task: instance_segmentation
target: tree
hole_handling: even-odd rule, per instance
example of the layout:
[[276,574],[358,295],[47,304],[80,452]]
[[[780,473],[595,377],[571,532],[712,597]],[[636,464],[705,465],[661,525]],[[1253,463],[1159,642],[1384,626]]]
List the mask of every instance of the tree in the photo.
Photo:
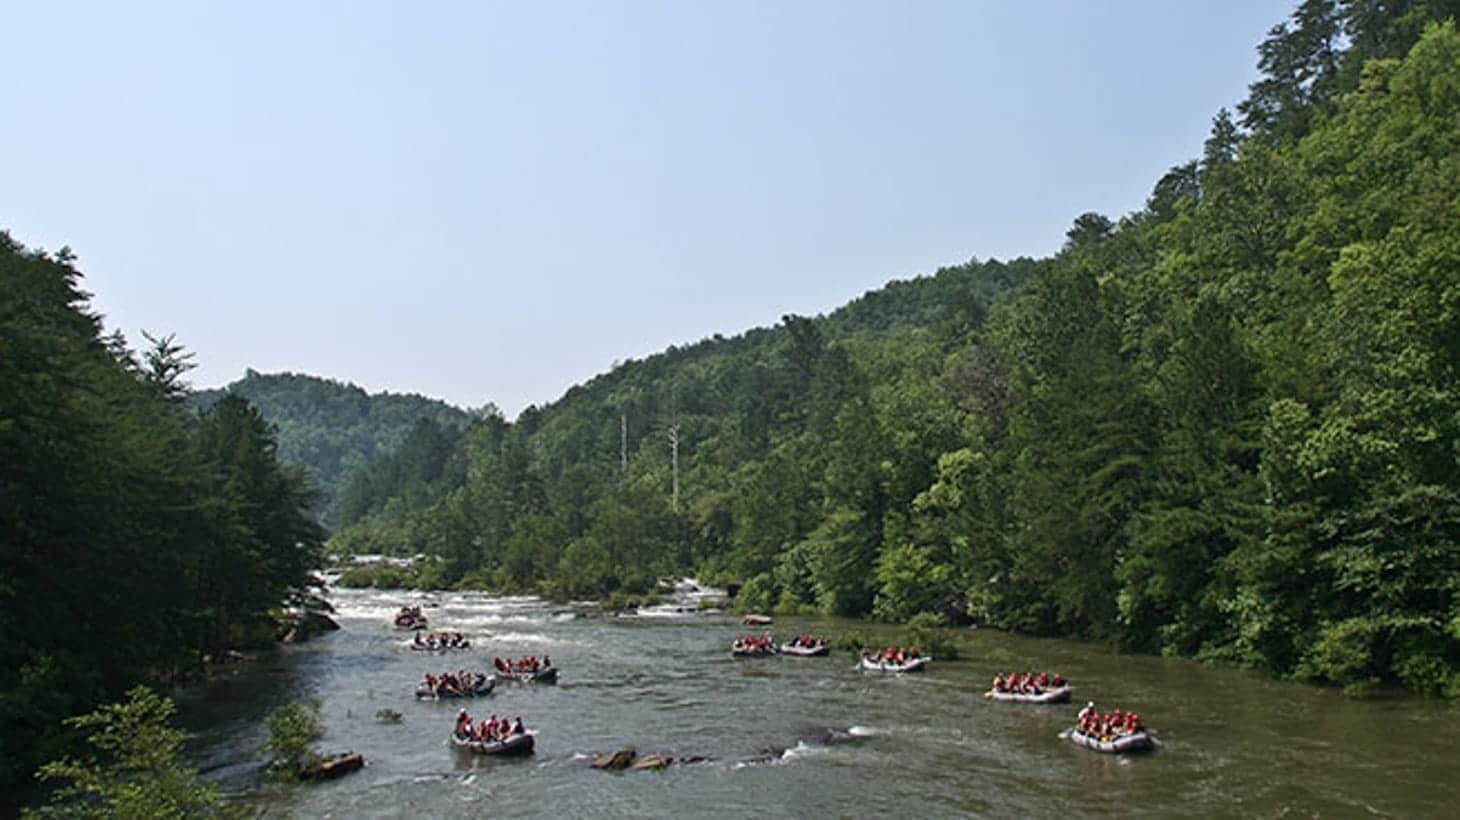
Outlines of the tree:
[[185,401],[191,391],[191,386],[182,378],[186,373],[195,368],[194,355],[177,342],[173,333],[162,337],[154,337],[143,330],[143,335],[151,346],[143,355],[143,376],[146,382],[154,388],[163,400],[178,405]]
[[1194,203],[1200,200],[1201,192],[1197,161],[1193,161],[1171,168],[1157,183],[1145,206],[1151,214],[1162,220],[1167,220],[1174,217],[1181,202]]
[[1213,119],[1210,134],[1203,145],[1203,157],[1200,164],[1201,171],[1205,173],[1212,169],[1229,164],[1236,160],[1238,148],[1241,141],[1241,134],[1228,109],[1222,107]]
[[315,497],[301,470],[287,468],[278,461],[274,432],[254,407],[240,396],[227,395],[199,419],[198,455],[208,474],[205,505],[207,527],[203,547],[195,554],[193,607],[203,616],[202,650],[223,650],[255,629],[271,631],[270,610],[285,602],[302,602],[307,594],[311,572],[319,565],[324,534],[309,514]]
[[286,704],[275,709],[267,715],[264,722],[269,734],[264,750],[273,755],[269,770],[281,779],[290,780],[298,779],[300,773],[315,765],[321,758],[312,744],[325,734],[319,715],[320,704],[317,699]]
[[1076,250],[1094,247],[1107,239],[1114,233],[1115,225],[1111,220],[1100,214],[1093,212],[1087,212],[1077,217],[1072,226],[1066,234],[1065,250]]
[[1326,109],[1337,94],[1336,82],[1340,63],[1339,39],[1343,30],[1338,0],[1303,0],[1291,16],[1291,23],[1282,23],[1271,29],[1266,40],[1259,47],[1259,68],[1265,76],[1251,86],[1248,98],[1238,105],[1245,127],[1269,141],[1295,140],[1305,135],[1315,114]]
[[49,806],[26,815],[36,817],[85,817],[148,820],[155,818],[192,818],[223,814],[215,786],[198,782],[196,771],[179,762],[178,755],[188,735],[167,725],[175,709],[170,700],[141,685],[130,690],[126,702],[104,705],[91,713],[67,719],[67,726],[88,731],[87,744],[94,751],[81,758],[67,758],[44,764],[37,773],[40,779],[65,783],[53,795]]

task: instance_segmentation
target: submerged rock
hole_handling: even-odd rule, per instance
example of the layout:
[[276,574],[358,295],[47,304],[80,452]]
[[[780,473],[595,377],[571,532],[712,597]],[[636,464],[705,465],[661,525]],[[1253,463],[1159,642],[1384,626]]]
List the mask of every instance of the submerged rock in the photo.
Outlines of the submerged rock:
[[799,742],[814,746],[825,746],[856,742],[864,738],[850,731],[833,728],[819,734],[801,737]]

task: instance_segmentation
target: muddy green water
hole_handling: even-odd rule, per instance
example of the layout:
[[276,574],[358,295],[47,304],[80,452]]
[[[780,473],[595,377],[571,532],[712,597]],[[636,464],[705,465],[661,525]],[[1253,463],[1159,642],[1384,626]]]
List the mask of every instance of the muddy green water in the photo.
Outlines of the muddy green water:
[[[1455,767],[1460,761],[1459,709],[1406,696],[1356,701],[1333,692],[1175,660],[1117,655],[1090,644],[1026,639],[989,631],[963,633],[961,661],[933,663],[925,675],[883,676],[858,672],[850,656],[732,660],[728,644],[748,629],[720,614],[595,619],[535,599],[340,590],[335,600],[344,630],[246,666],[210,685],[178,694],[192,761],[238,800],[266,816],[337,817],[867,817],[877,815],[1032,817],[1074,816],[1453,817],[1460,813]],[[318,697],[328,731],[321,748],[363,752],[369,767],[339,781],[307,786],[267,784],[260,777],[263,715],[283,702]],[[562,671],[558,686],[505,685],[477,701],[426,702],[413,698],[415,684],[427,670],[489,667],[491,655],[547,654]],[[1057,737],[1086,699],[1141,711],[1162,746],[1141,756],[1108,756],[1075,747]],[[520,715],[538,732],[536,755],[523,759],[482,758],[450,748],[444,741],[463,702],[472,712]],[[995,671],[1014,667],[1062,671],[1076,687],[1076,704],[1045,707],[987,702],[980,696]],[[464,631],[474,640],[472,651],[431,655],[408,650],[409,636],[388,623],[398,605],[426,600],[433,627]],[[650,752],[711,756],[713,761],[659,772],[604,773],[589,768],[587,755],[628,745]],[[816,619],[779,619],[776,633],[874,631],[865,624]],[[381,708],[403,713],[399,724],[377,721]]]

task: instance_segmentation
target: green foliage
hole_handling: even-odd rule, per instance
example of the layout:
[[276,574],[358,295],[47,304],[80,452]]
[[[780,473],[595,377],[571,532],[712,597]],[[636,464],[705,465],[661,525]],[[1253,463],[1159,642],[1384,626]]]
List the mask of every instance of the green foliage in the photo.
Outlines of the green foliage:
[[873,614],[885,620],[900,622],[913,617],[928,615],[930,610],[948,594],[952,567],[935,562],[927,550],[906,545],[885,550],[877,560],[876,577],[879,587]]
[[256,409],[237,396],[226,396],[199,418],[197,438],[199,459],[207,471],[206,489],[210,499],[209,529],[220,537],[208,539],[196,554],[199,564],[197,613],[207,649],[215,651],[227,648],[251,628],[264,626],[280,602],[304,603],[303,582],[322,561],[322,532],[307,513],[315,495],[300,470],[285,468],[279,461],[271,429]]
[[835,638],[832,643],[834,649],[845,652],[854,657],[859,657],[862,649],[874,646],[874,640],[868,632],[860,630],[848,630]]
[[429,588],[421,583],[421,570],[417,565],[401,566],[384,563],[355,564],[342,572],[338,581],[339,586],[350,588],[411,589]]
[[263,749],[273,757],[270,766],[271,774],[281,779],[292,780],[298,779],[302,771],[317,763],[322,758],[312,745],[325,733],[319,716],[320,704],[316,699],[284,705],[274,710],[263,721],[270,736]]
[[277,431],[279,455],[285,462],[303,467],[320,492],[318,511],[321,524],[330,529],[355,521],[378,508],[387,497],[400,494],[418,505],[432,499],[444,485],[460,482],[460,467],[448,459],[461,432],[471,420],[470,414],[442,402],[411,394],[368,394],[357,386],[300,374],[262,374],[248,369],[244,377],[220,389],[195,392],[191,398],[196,409],[207,411],[228,394],[247,399]]
[[87,732],[86,745],[89,751],[83,758],[68,758],[43,764],[37,775],[44,780],[63,783],[53,794],[49,806],[27,813],[26,817],[79,817],[148,819],[216,816],[223,814],[215,787],[198,782],[197,773],[177,760],[186,734],[167,725],[175,709],[171,701],[140,685],[129,691],[126,702],[105,705],[90,713],[67,719],[66,725]]
[[1296,671],[1298,676],[1310,679],[1332,681],[1343,686],[1346,691],[1357,694],[1370,690],[1380,682],[1373,664],[1373,647],[1377,634],[1377,625],[1362,619],[1352,618],[1339,622],[1325,625],[1320,630],[1318,639],[1309,647]]
[[25,613],[24,618],[0,616],[0,795],[8,796],[43,761],[65,755],[75,735],[61,721],[115,700],[139,681],[180,676],[198,667],[204,655],[272,637],[279,608],[306,602],[318,560],[319,532],[307,513],[314,497],[302,477],[278,462],[274,432],[245,401],[236,398],[198,419],[183,399],[191,357],[171,335],[148,336],[152,347],[138,355],[118,333],[103,334],[101,320],[89,310],[72,253],[31,251],[0,233],[0,456],[0,613]]
[[808,564],[818,607],[826,614],[853,615],[865,613],[871,596],[869,571],[875,554],[875,544],[870,524],[859,511],[843,508],[832,511],[817,528],[807,535],[803,549],[808,557]]
[[637,591],[627,589],[616,589],[603,600],[603,608],[610,611],[622,611],[655,605],[662,600],[661,596],[653,592]]
[[772,598],[774,591],[773,583],[769,574],[760,574],[747,581],[741,589],[734,602],[734,609],[739,612],[748,613],[762,613],[772,611],[774,602]]
[[917,648],[922,655],[943,660],[956,660],[960,654],[958,645],[950,630],[946,628],[945,619],[941,616],[927,611],[915,616],[908,621],[901,641],[903,645]]

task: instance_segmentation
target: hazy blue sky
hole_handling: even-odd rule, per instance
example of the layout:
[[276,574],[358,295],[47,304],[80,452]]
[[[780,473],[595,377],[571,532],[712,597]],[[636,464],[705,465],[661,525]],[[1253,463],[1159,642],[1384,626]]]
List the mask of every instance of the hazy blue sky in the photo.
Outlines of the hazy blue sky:
[[1291,10],[1291,2],[756,2],[410,3],[398,2],[80,3],[0,2],[4,112],[0,116],[0,227],[31,247],[73,246],[108,326],[174,334],[198,355],[197,386],[219,386],[245,370],[305,372],[476,407],[493,400],[512,416],[621,361],[701,338],[775,323],[783,313],[824,313],[881,284],[969,259],[1052,253],[1075,215],[1092,209],[1116,216],[1140,207],[1160,174],[1199,152],[1213,113],[1238,101],[1256,75],[1254,45]]

